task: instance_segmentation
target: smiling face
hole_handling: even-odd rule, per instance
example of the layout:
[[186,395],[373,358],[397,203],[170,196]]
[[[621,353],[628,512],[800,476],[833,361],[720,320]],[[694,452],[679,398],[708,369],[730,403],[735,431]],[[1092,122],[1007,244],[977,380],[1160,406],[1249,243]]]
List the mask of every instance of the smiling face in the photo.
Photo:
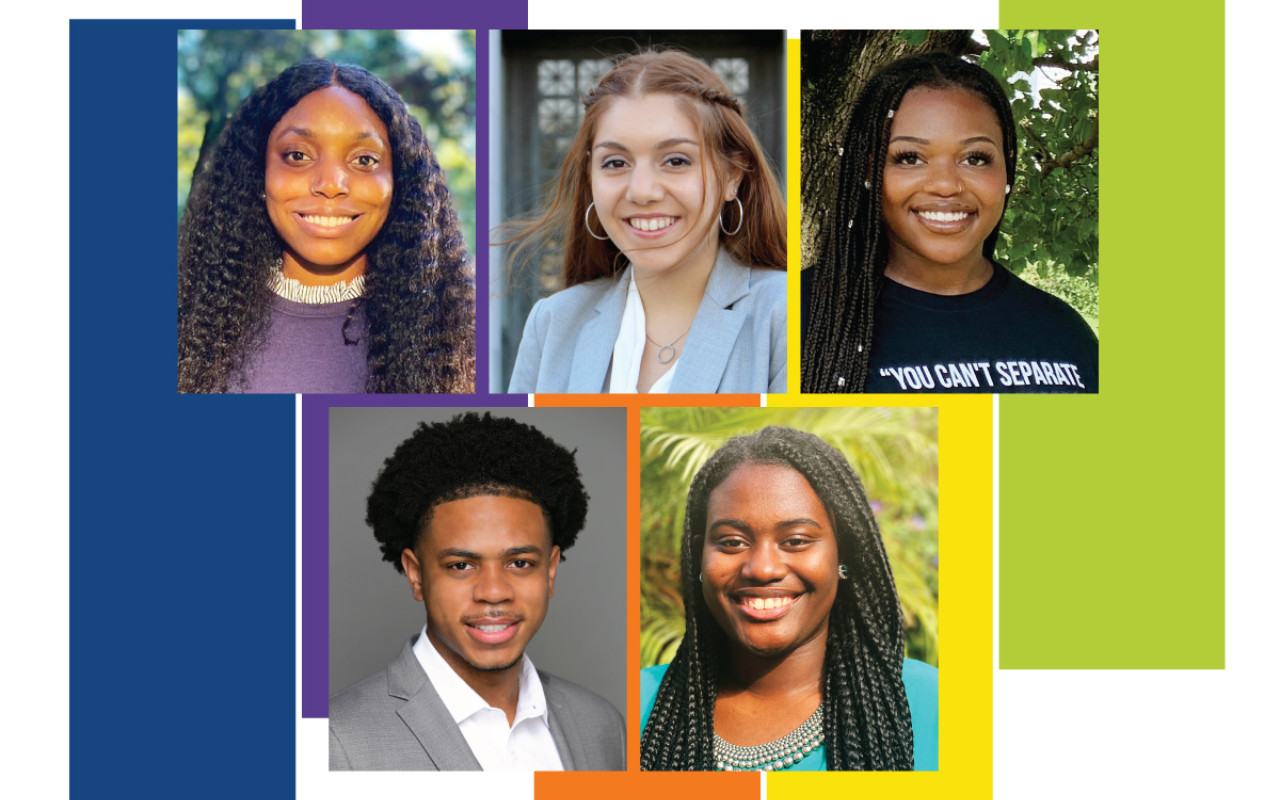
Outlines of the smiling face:
[[1000,124],[994,110],[977,94],[967,90],[917,87],[906,93],[891,122],[883,182],[883,214],[889,238],[889,269],[924,269],[947,265],[975,268],[984,264],[983,243],[998,223],[1003,212],[1007,177]]
[[497,496],[479,496],[441,503],[432,510],[430,520],[415,549],[403,550],[401,561],[416,598],[426,604],[428,637],[444,659],[469,685],[486,673],[518,669],[523,652],[543,622],[554,587],[560,552],[553,544],[541,506],[525,499]]
[[268,142],[265,178],[266,205],[271,222],[285,243],[285,275],[311,284],[350,279],[364,272],[366,249],[381,229],[389,214],[393,191],[393,169],[390,139],[384,124],[361,97],[344,88],[331,86],[308,94],[284,115],[271,132]]
[[734,645],[761,657],[783,657],[803,647],[825,647],[829,616],[837,593],[838,550],[835,532],[825,507],[804,476],[789,466],[755,463],[737,467],[708,497],[706,534],[702,554],[702,593],[711,613]]
[[720,232],[716,220],[722,204],[733,198],[737,183],[721,187],[702,148],[698,127],[671,94],[653,94],[640,97],[616,97],[600,116],[590,154],[591,192],[600,226],[641,275],[702,266],[709,270],[716,256]]

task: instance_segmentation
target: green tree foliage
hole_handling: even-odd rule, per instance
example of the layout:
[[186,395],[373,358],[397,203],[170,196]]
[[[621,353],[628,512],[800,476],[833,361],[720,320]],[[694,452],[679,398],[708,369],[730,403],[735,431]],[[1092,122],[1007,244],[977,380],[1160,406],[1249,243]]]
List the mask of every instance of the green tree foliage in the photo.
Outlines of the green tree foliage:
[[356,64],[376,74],[402,96],[424,130],[446,175],[469,249],[475,251],[475,31],[456,31],[457,46],[448,51],[419,41],[411,32],[385,31],[273,31],[196,30],[178,32],[178,218],[182,213],[194,170],[203,162],[223,125],[245,98],[288,66],[307,57],[322,57],[341,63]]
[[684,613],[680,580],[679,557],[687,492],[692,476],[718,448],[734,436],[751,433],[773,423],[812,432],[842,451],[861,477],[878,519],[895,577],[907,627],[907,655],[937,665],[937,417],[935,408],[764,409],[760,408],[646,408],[641,417],[641,520],[642,542],[641,619],[641,667],[670,662],[684,634]]
[[[1098,276],[1098,64],[1096,31],[1045,30],[991,31],[983,32],[989,44],[978,53],[978,63],[1001,80],[1011,101],[1019,135],[1018,177],[1004,219],[996,257],[1016,272],[1039,266],[1038,278],[1064,290],[1071,284],[1064,277],[1085,278],[1096,287]],[[1081,297],[1077,288],[1064,297],[1087,316],[1097,319],[1097,296]],[[1028,77],[1033,74],[1047,79],[1037,92]]]

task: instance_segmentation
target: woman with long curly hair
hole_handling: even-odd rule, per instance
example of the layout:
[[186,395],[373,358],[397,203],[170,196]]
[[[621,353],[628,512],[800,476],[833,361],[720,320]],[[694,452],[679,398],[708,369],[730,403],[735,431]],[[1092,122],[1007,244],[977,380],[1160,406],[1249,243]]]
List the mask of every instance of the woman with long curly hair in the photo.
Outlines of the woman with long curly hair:
[[206,166],[196,174],[179,230],[178,315],[178,389],[184,392],[469,392],[474,390],[474,276],[443,174],[420,127],[396,92],[363,68],[315,59],[298,62],[252,94],[224,127]]
[[993,259],[1000,224],[1016,180],[1017,140],[1013,113],[999,81],[981,67],[945,53],[900,58],[872,77],[857,99],[844,143],[834,211],[827,219],[834,228],[824,258],[802,274],[802,392],[1097,392],[1097,338],[1083,318],[1066,303],[1022,281]]
[[746,123],[742,104],[711,69],[690,54],[671,50],[642,52],[620,60],[584,99],[584,119],[565,160],[551,206],[520,235],[514,258],[537,241],[563,236],[565,290],[536,304],[527,320],[509,388],[510,392],[783,392],[786,378],[785,314],[786,280],[785,210],[777,182],[756,138]]
[[789,428],[768,427],[753,435],[733,439],[713,455],[693,478],[688,497],[680,558],[687,632],[672,662],[642,672],[642,770],[933,770],[937,768],[937,670],[904,657],[903,622],[895,585],[877,525],[859,479],[843,455],[816,436]]

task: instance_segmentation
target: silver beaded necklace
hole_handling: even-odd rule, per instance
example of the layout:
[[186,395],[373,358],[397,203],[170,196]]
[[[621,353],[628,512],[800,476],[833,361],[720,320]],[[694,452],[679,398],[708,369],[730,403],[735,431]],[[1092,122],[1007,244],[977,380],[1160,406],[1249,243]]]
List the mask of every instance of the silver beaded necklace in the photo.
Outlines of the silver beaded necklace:
[[715,733],[713,738],[713,748],[716,771],[770,771],[786,769],[799,762],[822,744],[824,739],[823,726],[823,709],[821,703],[813,714],[797,728],[783,737],[767,743],[750,747],[743,747],[727,742]]

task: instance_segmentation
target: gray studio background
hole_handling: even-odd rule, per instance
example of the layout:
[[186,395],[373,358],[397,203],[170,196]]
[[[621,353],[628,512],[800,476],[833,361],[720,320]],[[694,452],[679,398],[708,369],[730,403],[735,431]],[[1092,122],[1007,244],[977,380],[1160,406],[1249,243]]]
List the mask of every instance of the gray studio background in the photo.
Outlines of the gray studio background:
[[[531,424],[575,454],[590,501],[585,527],[557,571],[556,590],[545,621],[527,651],[537,667],[606,697],[620,712],[626,710],[626,410],[618,408],[534,409],[492,409],[492,413]],[[331,408],[329,412],[329,690],[331,695],[386,666],[397,656],[406,640],[419,632],[425,620],[424,606],[413,599],[408,582],[390,563],[382,561],[379,546],[364,520],[367,495],[385,459],[423,422],[443,422],[464,411],[479,409],[379,408]]]

